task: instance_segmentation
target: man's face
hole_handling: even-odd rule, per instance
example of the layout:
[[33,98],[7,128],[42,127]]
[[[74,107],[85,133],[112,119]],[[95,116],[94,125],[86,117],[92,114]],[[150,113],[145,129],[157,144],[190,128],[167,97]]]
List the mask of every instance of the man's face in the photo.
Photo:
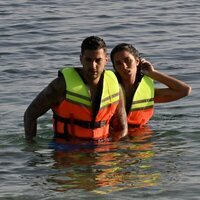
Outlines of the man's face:
[[108,59],[108,58],[104,50],[105,49],[99,49],[97,50],[85,50],[83,54],[83,55],[80,56],[80,60],[82,65],[83,65],[83,70],[84,76],[87,80],[85,81],[96,83],[98,83],[99,79],[101,75],[104,70],[106,63],[107,65]]

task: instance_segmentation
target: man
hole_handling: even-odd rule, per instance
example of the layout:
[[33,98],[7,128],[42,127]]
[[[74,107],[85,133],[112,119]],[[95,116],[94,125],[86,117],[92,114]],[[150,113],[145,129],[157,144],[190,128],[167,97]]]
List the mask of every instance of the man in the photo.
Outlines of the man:
[[116,141],[127,134],[127,126],[125,109],[121,91],[114,73],[108,70],[105,70],[105,65],[107,64],[108,60],[106,45],[103,39],[95,36],[92,36],[87,38],[82,42],[80,60],[83,68],[65,68],[59,71],[58,77],[51,82],[44,90],[42,90],[29,106],[25,112],[24,117],[25,136],[27,140],[31,140],[36,136],[37,128],[37,119],[51,108],[53,113],[54,138],[61,138],[70,141],[78,139],[83,140],[93,140],[97,141],[111,138]]

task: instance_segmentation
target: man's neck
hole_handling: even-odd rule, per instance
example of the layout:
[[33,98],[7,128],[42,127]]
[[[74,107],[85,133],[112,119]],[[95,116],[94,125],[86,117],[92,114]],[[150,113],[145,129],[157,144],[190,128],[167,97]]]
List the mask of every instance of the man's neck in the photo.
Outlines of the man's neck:
[[100,80],[100,77],[96,78],[97,79],[92,79],[86,75],[84,73],[82,69],[81,70],[80,68],[79,73],[81,76],[85,84],[90,88],[92,87],[93,88],[97,87]]
[[87,85],[91,88],[97,88],[98,87],[100,78],[92,80],[87,80],[87,79],[86,77],[85,81]]

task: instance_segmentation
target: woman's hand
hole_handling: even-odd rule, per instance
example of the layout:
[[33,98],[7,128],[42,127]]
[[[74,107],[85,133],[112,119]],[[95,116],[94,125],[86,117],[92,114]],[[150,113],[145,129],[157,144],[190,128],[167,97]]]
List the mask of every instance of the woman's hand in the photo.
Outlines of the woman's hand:
[[154,67],[150,62],[143,58],[142,60],[141,58],[141,64],[140,62],[141,70],[141,71],[144,75],[151,76],[151,75],[154,71]]

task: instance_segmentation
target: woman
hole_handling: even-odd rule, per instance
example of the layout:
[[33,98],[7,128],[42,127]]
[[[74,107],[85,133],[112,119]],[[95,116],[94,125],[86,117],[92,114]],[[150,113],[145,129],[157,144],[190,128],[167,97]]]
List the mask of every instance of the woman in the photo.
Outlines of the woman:
[[[153,114],[154,108],[153,109],[154,103],[161,103],[174,101],[184,97],[188,95],[191,91],[191,87],[185,83],[161,72],[155,69],[151,63],[144,59],[140,59],[139,52],[130,44],[122,43],[113,48],[111,52],[111,60],[117,76],[120,83],[122,87],[124,92],[124,96],[126,104],[126,109],[129,128],[132,127],[143,127],[149,121]],[[157,81],[165,85],[165,88],[154,88],[153,80]]]

